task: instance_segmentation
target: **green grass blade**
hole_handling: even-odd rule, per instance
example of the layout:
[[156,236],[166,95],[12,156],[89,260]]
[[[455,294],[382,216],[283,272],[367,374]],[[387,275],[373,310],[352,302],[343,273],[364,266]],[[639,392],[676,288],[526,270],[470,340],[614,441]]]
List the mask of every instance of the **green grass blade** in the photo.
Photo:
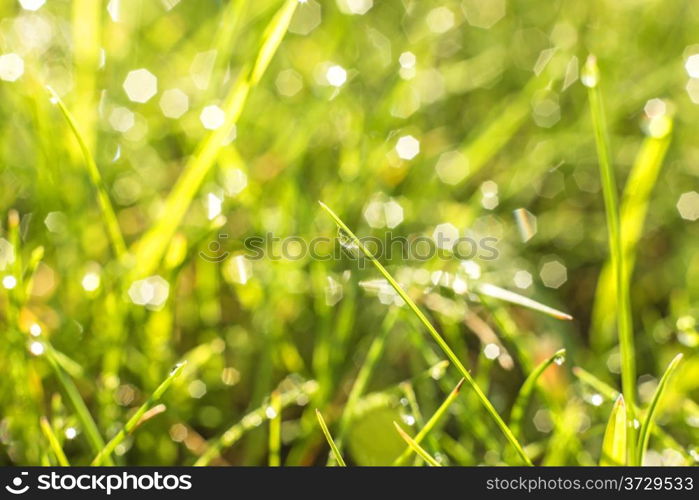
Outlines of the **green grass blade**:
[[436,460],[402,429],[397,422],[393,421],[394,425],[396,429],[399,434],[406,442],[411,449],[424,460],[428,465],[436,467],[442,466]]
[[66,467],[70,465],[59,442],[54,433],[49,422],[46,417],[40,417],[40,425],[41,429],[48,441],[49,445],[55,456],[60,466]]
[[[62,386],[68,399],[73,407],[85,433],[87,439],[91,447],[95,453],[99,453],[105,446],[104,440],[100,434],[96,424],[72,379],[65,373],[56,359],[52,349],[50,345],[46,345],[46,357],[51,365],[61,386]],[[110,458],[105,462],[109,465],[114,465]]]
[[600,75],[595,56],[589,56],[585,65],[581,80],[587,87],[599,166],[606,215],[611,262],[614,276],[618,310],[617,317],[617,326],[620,348],[621,362],[622,390],[627,408],[627,418],[629,422],[627,445],[629,457],[635,456],[635,440],[633,424],[635,417],[636,398],[635,394],[636,374],[633,329],[628,278],[625,270],[626,258],[623,251],[615,174],[611,161],[608,140],[608,133],[601,93],[598,86]]
[[133,279],[148,275],[156,269],[175,232],[206,176],[215,163],[220,149],[226,141],[238,120],[252,88],[258,83],[282,40],[299,0],[287,0],[268,25],[255,61],[251,69],[243,69],[236,82],[225,99],[222,107],[225,114],[225,121],[223,125],[209,134],[202,142],[187,163],[181,175],[166,200],[160,216],[154,224],[134,246],[134,250],[136,266],[133,271]]
[[521,445],[502,418],[456,355],[414,302],[383,266],[334,212],[323,202],[319,202],[321,206],[331,217],[337,225],[373,264],[408,306],[419,320],[426,328],[434,340],[466,380],[476,394],[479,400],[493,420],[503,433],[525,464],[532,465]]
[[682,359],[683,355],[680,353],[673,358],[662,377],[656,389],[645,417],[641,426],[638,441],[638,452],[635,465],[642,465],[645,453],[648,447],[651,431],[660,401],[667,388],[669,381],[676,369]]
[[290,23],[296,8],[299,4],[299,0],[286,0],[284,4],[275,15],[265,30],[262,37],[262,44],[250,74],[249,82],[252,87],[258,83],[269,65],[285,34]]
[[491,114],[475,136],[468,141],[461,149],[462,154],[468,159],[469,171],[468,179],[473,176],[484,167],[502,150],[531,115],[531,103],[532,95],[546,86],[546,82],[542,76],[533,76],[520,93],[515,94],[513,98],[506,102]]
[[274,415],[270,420],[269,429],[269,456],[268,465],[272,467],[277,467],[281,465],[281,458],[280,454],[281,444],[281,415],[282,411],[280,393],[277,391],[273,391],[270,397],[270,407]]
[[319,424],[335,458],[338,464],[343,467],[346,467],[346,464],[337,446],[334,441],[324,420],[320,412],[317,408],[315,411]]
[[357,403],[366,390],[370,378],[380,359],[385,349],[386,339],[396,320],[400,309],[396,308],[390,310],[383,323],[381,331],[373,340],[351,388],[341,416],[339,422],[336,443],[340,452],[343,448],[344,437],[347,431],[351,417],[354,413]]
[[[656,183],[672,138],[671,130],[672,124],[670,117],[662,116],[659,120],[667,119],[667,133],[659,137],[651,135],[645,139],[636,157],[623,192],[621,207],[621,230],[622,248],[627,264],[624,270],[626,274],[625,279],[629,281],[633,270],[637,245],[641,237],[651,194]],[[594,299],[591,338],[596,345],[605,345],[604,336],[609,329],[608,325],[615,320],[616,302],[611,265],[609,259],[600,274]]]
[[[198,458],[194,464],[196,466],[204,466],[209,464],[213,460],[220,455],[223,450],[233,445],[248,431],[256,428],[260,420],[269,419],[267,410],[269,405],[265,403],[256,409],[247,414],[238,422],[227,429],[222,435],[210,442],[206,451]],[[318,384],[314,381],[307,381],[300,386],[289,390],[281,394],[280,399],[281,409],[285,408],[296,402],[301,395],[310,396],[317,392],[318,388]]]
[[24,287],[24,296],[27,297],[31,294],[34,282],[35,273],[44,255],[44,246],[38,246],[31,252],[29,260],[26,267],[26,270],[23,277]]
[[107,444],[97,455],[93,460],[91,464],[93,466],[101,465],[105,460],[124,439],[136,429],[145,413],[156,404],[167,390],[175,379],[179,376],[187,362],[183,362],[177,364],[162,383],[156,389],[145,403],[141,405],[124,426]]
[[524,414],[531,398],[539,378],[549,366],[553,364],[565,359],[566,349],[561,349],[535,367],[535,368],[527,377],[519,391],[516,399],[511,411],[510,420],[510,427],[516,436],[520,434]]
[[47,87],[50,94],[52,102],[55,102],[77,141],[84,158],[89,177],[97,193],[98,202],[106,225],[106,229],[116,257],[121,259],[126,251],[126,246],[109,196],[96,163],[88,146],[70,112],[53,89]]
[[573,316],[555,309],[540,303],[534,300],[516,293],[488,283],[482,283],[477,288],[478,293],[494,298],[541,312],[560,320],[572,320]]
[[627,447],[626,443],[627,439],[627,434],[626,407],[624,403],[623,395],[620,394],[614,404],[610,416],[605,432],[603,440],[599,465],[602,466],[623,466],[627,464],[626,457]]
[[[620,392],[580,367],[573,367],[572,372],[579,380],[593,389],[609,400],[613,400],[619,396]],[[662,442],[665,447],[679,451],[689,463],[694,462],[692,458],[682,445],[679,444],[673,437],[668,434],[660,427],[654,426],[650,431]],[[692,401],[685,397],[682,407],[688,414],[699,418],[699,412],[692,411],[691,407]],[[637,406],[636,415],[640,412]]]
[[87,147],[91,150],[95,149],[98,128],[96,126],[98,108],[96,86],[99,75],[100,57],[100,51],[103,46],[101,37],[102,33],[101,19],[104,9],[102,2],[93,0],[76,0],[72,2],[71,12],[74,70],[75,86],[72,93],[76,97],[72,102],[75,119],[81,130]]
[[242,0],[234,2],[229,2],[226,7],[221,17],[213,46],[216,53],[216,57],[212,74],[216,74],[224,68],[226,64],[230,63],[231,58],[236,46],[236,35],[244,31],[244,25],[243,21],[250,6],[250,0]]
[[[419,445],[422,441],[435,427],[442,419],[448,409],[457,398],[465,379],[462,378],[457,385],[451,392],[416,435],[414,439],[414,442]],[[400,456],[396,458],[392,465],[397,466],[404,465],[414,451],[409,445],[404,452]]]
[[575,366],[572,370],[573,374],[584,383],[586,384],[598,392],[607,399],[614,400],[619,396],[620,392],[581,367]]

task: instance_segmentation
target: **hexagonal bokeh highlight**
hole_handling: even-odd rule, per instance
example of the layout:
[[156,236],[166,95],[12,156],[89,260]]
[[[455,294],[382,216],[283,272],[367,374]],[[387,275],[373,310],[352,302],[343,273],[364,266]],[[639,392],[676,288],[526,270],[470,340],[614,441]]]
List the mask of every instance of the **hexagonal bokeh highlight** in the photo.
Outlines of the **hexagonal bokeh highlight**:
[[164,92],[161,97],[159,103],[163,115],[168,118],[177,119],[184,115],[189,110],[189,99],[187,95],[179,89],[175,88],[176,89],[171,89]]
[[463,0],[462,7],[467,22],[472,26],[485,29],[490,28],[503,18],[506,12],[506,0]]
[[352,15],[363,15],[367,13],[373,6],[373,0],[336,0],[337,5],[340,11],[345,14]]
[[436,226],[433,235],[433,239],[437,247],[444,249],[451,250],[459,237],[459,231],[452,223],[443,223]]
[[699,194],[695,191],[689,191],[691,192],[686,192],[681,195],[676,205],[678,211],[683,219],[691,221],[696,221],[699,217]]
[[545,262],[540,270],[540,277],[546,287],[556,289],[563,285],[567,280],[567,268],[560,262],[556,260]]
[[22,8],[29,11],[36,11],[40,8],[45,4],[46,0],[18,0]]
[[298,35],[308,35],[320,24],[322,15],[320,4],[313,0],[307,0],[300,3],[295,12],[289,25],[288,31]]
[[0,79],[6,81],[14,82],[24,74],[24,61],[18,54],[12,53],[1,55],[0,58]]
[[275,81],[275,85],[279,94],[288,97],[292,97],[303,89],[303,79],[299,73],[292,69],[281,70]]
[[224,124],[225,120],[225,114],[223,110],[219,107],[215,105],[210,105],[203,109],[200,115],[200,120],[206,130],[215,130],[219,128]]
[[410,135],[406,135],[399,138],[396,144],[395,148],[396,152],[400,158],[406,160],[410,160],[414,158],[420,151],[420,144],[418,140],[414,136]]
[[140,103],[144,103],[151,99],[157,92],[157,78],[149,71],[143,68],[135,70],[129,72],[123,84],[123,87],[129,99],[134,102]]

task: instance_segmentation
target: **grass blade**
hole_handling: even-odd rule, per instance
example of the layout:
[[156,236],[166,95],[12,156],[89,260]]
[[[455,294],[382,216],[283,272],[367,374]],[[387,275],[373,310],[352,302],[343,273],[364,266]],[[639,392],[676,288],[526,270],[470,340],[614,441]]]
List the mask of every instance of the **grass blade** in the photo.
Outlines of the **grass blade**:
[[413,439],[400,427],[398,423],[394,421],[394,425],[396,429],[399,434],[406,442],[411,449],[424,460],[428,465],[436,467],[442,466],[425,450]]
[[270,420],[269,431],[269,456],[268,465],[272,467],[277,467],[281,465],[280,448],[281,450],[281,415],[282,411],[280,393],[277,391],[273,391],[270,397],[270,408],[274,415]]
[[40,419],[40,426],[42,431],[47,439],[52,450],[60,466],[66,467],[70,465],[63,451],[59,442],[55,435],[47,418],[42,416]]
[[559,363],[565,359],[566,349],[561,349],[539,364],[528,376],[520,389],[512,409],[510,417],[510,427],[515,435],[519,435],[524,414],[535,388],[539,378],[548,367],[555,363]]
[[262,38],[262,44],[257,56],[257,58],[250,73],[249,82],[251,86],[256,85],[259,81],[269,65],[285,34],[290,23],[296,8],[299,4],[299,0],[287,0],[275,15],[266,28]]
[[626,270],[626,257],[623,251],[615,174],[611,163],[608,140],[608,133],[601,93],[598,87],[599,79],[599,71],[595,56],[589,56],[586,62],[581,81],[587,86],[596,145],[606,215],[611,262],[616,290],[617,316],[617,327],[620,347],[622,390],[627,408],[628,429],[629,435],[627,439],[628,456],[635,456],[635,441],[633,422],[635,418],[636,399],[635,395],[636,373],[633,332],[628,277]]
[[132,416],[123,427],[107,444],[97,455],[93,460],[91,464],[93,466],[101,465],[104,461],[127,436],[135,430],[148,410],[160,399],[170,386],[175,379],[179,376],[187,362],[183,362],[177,364],[167,377],[156,389],[150,397]]
[[[53,369],[60,384],[63,388],[76,413],[78,419],[82,426],[88,441],[91,447],[95,453],[99,453],[105,446],[104,440],[100,434],[96,424],[72,379],[65,373],[56,359],[51,346],[46,344],[46,356]],[[110,457],[105,462],[109,465],[114,465]]]
[[[264,404],[247,414],[238,422],[230,427],[220,436],[212,441],[205,452],[200,456],[194,464],[196,466],[203,466],[207,465],[214,459],[219,456],[222,450],[231,446],[237,442],[246,432],[257,427],[260,420],[268,419],[268,404]],[[318,389],[318,384],[314,381],[307,381],[300,386],[281,393],[280,400],[281,409],[295,403],[300,396],[312,396]]]
[[[419,445],[422,441],[435,427],[441,420],[448,409],[458,396],[465,379],[462,378],[457,385],[451,392],[416,435],[414,439],[414,442]],[[409,446],[400,456],[396,458],[392,465],[397,466],[405,465],[405,463],[410,457],[414,449]]]
[[682,359],[683,355],[680,353],[673,358],[662,377],[657,387],[641,427],[638,442],[638,453],[635,465],[642,465],[644,456],[648,446],[651,431],[660,401],[666,389],[670,379]]
[[[373,340],[351,388],[341,416],[339,420],[337,437],[336,442],[339,450],[342,451],[344,438],[348,428],[350,419],[353,414],[357,403],[360,397],[364,394],[370,378],[380,359],[384,351],[387,337],[393,326],[397,318],[399,309],[395,308],[390,310],[383,323],[381,330]],[[331,456],[329,460],[331,463]]]
[[[469,140],[461,149],[462,154],[468,159],[469,171],[467,178],[471,178],[490,162],[508,143],[520,128],[531,115],[531,99],[535,92],[539,91],[547,85],[544,75],[532,77],[519,94],[496,109],[488,118],[478,134]],[[557,76],[551,74],[550,81],[556,80]]]
[[607,399],[614,400],[617,398],[620,392],[581,367],[575,366],[572,370],[574,375],[583,382],[598,392]]
[[624,402],[623,395],[620,394],[614,404],[610,416],[603,439],[601,454],[599,466],[622,466],[626,465],[626,447],[627,435],[626,408]]
[[73,56],[75,71],[75,88],[73,93],[77,98],[73,100],[73,109],[76,122],[82,131],[85,142],[90,150],[94,150],[96,144],[97,132],[96,122],[98,106],[95,89],[99,73],[100,59],[100,52],[102,45],[101,19],[103,10],[102,2],[93,0],[77,0],[72,3],[71,16],[72,28]]
[[97,192],[98,202],[106,225],[106,229],[115,254],[117,258],[121,258],[126,252],[126,246],[109,196],[96,163],[84,138],[79,130],[75,120],[60,98],[53,89],[47,87],[51,97],[51,101],[55,103],[62,114],[77,141],[84,158],[89,177],[93,185]]
[[215,163],[220,149],[225,143],[239,118],[251,90],[259,81],[279,46],[299,0],[287,0],[268,25],[255,61],[251,69],[244,69],[225,99],[222,107],[225,114],[225,122],[221,127],[213,131],[204,139],[185,166],[184,170],[166,200],[160,217],[138,242],[134,246],[136,267],[133,272],[134,279],[150,274],[157,267],[175,232],[206,176]]
[[[580,367],[573,367],[572,372],[578,379],[599,393],[607,399],[613,400],[619,396],[620,392]],[[689,464],[695,462],[682,445],[681,445],[661,428],[654,425],[651,431],[663,444],[663,446],[679,451]],[[683,410],[689,414],[699,418],[699,412],[692,410],[692,401],[686,398],[682,405]],[[637,414],[640,412],[638,407],[635,409]]]
[[540,303],[534,300],[516,293],[488,283],[484,283],[477,287],[478,293],[494,298],[508,302],[541,312],[560,320],[572,320],[573,316]]
[[320,411],[317,408],[315,411],[320,426],[326,439],[338,464],[343,467],[346,467],[346,464],[342,456],[329,431]]
[[434,340],[465,379],[474,391],[483,406],[526,465],[533,465],[518,441],[502,418],[456,355],[414,302],[382,265],[335,213],[323,202],[319,202],[321,206],[331,217],[337,225],[373,264],[399,295],[426,328]]
[[[621,229],[622,249],[626,258],[627,265],[624,270],[626,274],[625,279],[629,281],[634,267],[636,247],[641,237],[648,209],[650,195],[656,183],[672,137],[671,131],[672,123],[669,117],[663,116],[654,120],[667,120],[667,132],[660,137],[654,136],[646,137],[636,157],[623,192],[621,207]],[[605,345],[606,333],[611,330],[608,326],[614,319],[616,308],[616,298],[614,294],[613,276],[610,263],[608,260],[599,277],[594,301],[591,338],[598,345]]]

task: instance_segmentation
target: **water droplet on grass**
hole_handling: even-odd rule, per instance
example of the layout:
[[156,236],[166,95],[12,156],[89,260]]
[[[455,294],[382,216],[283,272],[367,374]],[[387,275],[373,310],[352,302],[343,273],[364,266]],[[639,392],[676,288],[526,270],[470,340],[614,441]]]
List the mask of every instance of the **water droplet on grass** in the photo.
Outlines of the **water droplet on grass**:
[[340,244],[345,248],[352,250],[358,250],[358,247],[353,238],[350,237],[342,228],[338,228],[337,233],[337,238]]

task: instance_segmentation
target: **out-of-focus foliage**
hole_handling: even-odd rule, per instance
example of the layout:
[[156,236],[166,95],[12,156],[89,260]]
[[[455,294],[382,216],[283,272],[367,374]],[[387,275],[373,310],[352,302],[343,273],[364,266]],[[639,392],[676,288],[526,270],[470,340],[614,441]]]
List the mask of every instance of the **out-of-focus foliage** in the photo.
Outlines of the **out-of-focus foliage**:
[[[599,462],[605,430],[621,384],[614,286],[609,270],[607,234],[587,93],[578,78],[588,53],[596,54],[621,207],[622,245],[630,267],[639,417],[642,422],[664,369],[680,351],[684,356],[655,411],[645,464],[692,464],[699,460],[699,332],[699,146],[699,5],[692,1],[626,0],[474,0],[427,2],[412,0],[230,0],[0,0],[0,464],[55,464],[64,457],[72,464],[86,464],[130,422],[109,459],[118,464],[266,464],[270,448],[269,423],[281,411],[281,464],[325,464],[329,453],[314,411],[319,408],[348,464],[389,464],[406,449],[393,421],[414,437],[461,379],[457,369],[442,366],[444,355],[370,263],[336,241],[337,229],[317,203],[326,202],[358,236],[445,239],[467,236],[485,251],[469,258],[401,259],[397,254],[379,259],[422,309],[506,420],[526,377],[563,347],[567,355],[542,371],[518,418],[518,437],[536,465],[593,465]],[[465,387],[420,445],[443,464],[520,464],[469,387]],[[47,86],[61,99],[98,168],[99,180],[91,173],[74,134]],[[339,259],[292,258],[320,236],[319,253],[340,248]],[[129,420],[166,378],[171,384],[137,421]],[[245,240],[273,241],[261,259],[251,259]],[[105,203],[112,208],[126,251],[115,244]],[[177,379],[167,379],[173,365],[187,359]]]

